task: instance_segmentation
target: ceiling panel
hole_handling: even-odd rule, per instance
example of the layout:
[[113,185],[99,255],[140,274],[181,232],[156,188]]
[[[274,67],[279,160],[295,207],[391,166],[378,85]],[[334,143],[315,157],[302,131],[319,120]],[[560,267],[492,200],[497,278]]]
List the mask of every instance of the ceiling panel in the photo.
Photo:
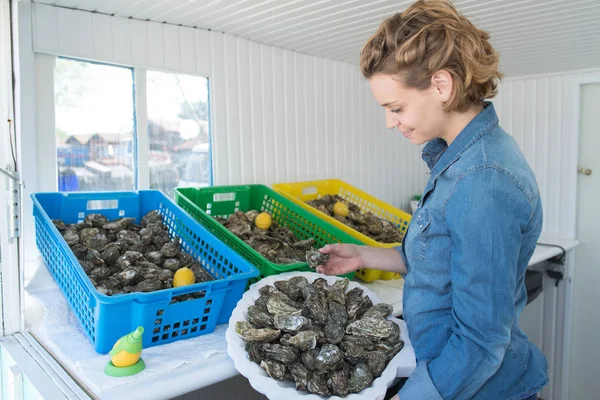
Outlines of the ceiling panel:
[[[361,47],[383,19],[406,8],[413,1],[399,0],[37,0],[36,2],[130,18],[155,21],[220,31],[270,45],[319,56],[357,64]],[[455,0],[456,6],[478,26],[490,32],[492,43],[501,54],[501,67],[506,76],[523,75],[600,67],[600,0]]]

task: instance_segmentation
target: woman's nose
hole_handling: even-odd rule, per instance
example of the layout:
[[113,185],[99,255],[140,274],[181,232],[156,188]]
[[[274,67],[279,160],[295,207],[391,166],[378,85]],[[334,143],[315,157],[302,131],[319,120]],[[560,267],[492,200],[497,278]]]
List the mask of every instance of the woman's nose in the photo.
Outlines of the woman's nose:
[[398,119],[396,118],[394,114],[389,111],[386,111],[386,125],[388,129],[391,129],[397,127],[400,123]]

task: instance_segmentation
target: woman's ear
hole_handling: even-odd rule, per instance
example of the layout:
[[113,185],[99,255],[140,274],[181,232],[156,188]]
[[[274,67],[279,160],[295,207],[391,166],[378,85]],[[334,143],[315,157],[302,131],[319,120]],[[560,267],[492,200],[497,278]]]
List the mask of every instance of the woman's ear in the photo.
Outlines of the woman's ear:
[[452,76],[448,71],[444,70],[439,70],[432,75],[431,81],[432,87],[435,91],[436,95],[438,95],[440,99],[443,103],[448,102],[452,94],[453,86],[453,80]]

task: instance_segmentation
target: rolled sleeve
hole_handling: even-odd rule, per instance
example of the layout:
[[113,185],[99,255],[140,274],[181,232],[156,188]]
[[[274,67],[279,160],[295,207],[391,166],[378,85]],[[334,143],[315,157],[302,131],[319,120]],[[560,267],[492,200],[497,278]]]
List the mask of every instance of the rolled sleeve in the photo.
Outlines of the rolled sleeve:
[[[410,269],[408,261],[406,256],[403,250],[403,248],[401,245],[399,246],[392,247],[397,251],[398,251],[401,256],[407,271],[407,274]],[[399,274],[404,278],[406,277],[406,274],[401,274],[403,273]]]

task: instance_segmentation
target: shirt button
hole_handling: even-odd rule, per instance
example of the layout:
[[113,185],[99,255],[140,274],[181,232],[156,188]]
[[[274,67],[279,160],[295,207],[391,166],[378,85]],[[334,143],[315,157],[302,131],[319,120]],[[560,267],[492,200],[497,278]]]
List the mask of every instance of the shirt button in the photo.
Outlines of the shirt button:
[[422,223],[420,226],[419,224],[419,228],[422,229],[423,227]]
[[418,217],[418,219],[421,219],[421,214],[419,214]]

